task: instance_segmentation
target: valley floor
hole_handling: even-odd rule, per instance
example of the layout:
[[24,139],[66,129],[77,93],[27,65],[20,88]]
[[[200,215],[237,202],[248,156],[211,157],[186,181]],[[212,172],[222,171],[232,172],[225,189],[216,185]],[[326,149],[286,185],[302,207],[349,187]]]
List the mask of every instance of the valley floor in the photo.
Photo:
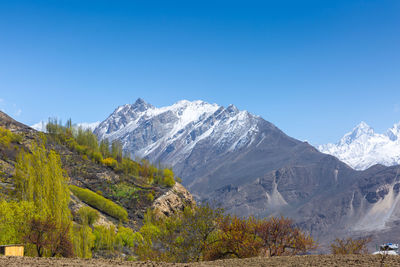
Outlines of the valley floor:
[[388,256],[382,265],[380,256],[367,255],[346,255],[342,256],[336,255],[314,255],[310,256],[291,256],[283,257],[263,258],[259,257],[246,259],[238,259],[220,260],[212,262],[206,262],[186,264],[172,263],[140,262],[131,262],[114,260],[96,259],[77,259],[55,258],[42,258],[20,257],[0,257],[0,266],[74,266],[104,267],[107,266],[130,266],[135,267],[182,266],[192,267],[213,266],[236,266],[234,267],[245,266],[253,267],[260,266],[274,266],[278,267],[293,266],[342,266],[400,266],[400,256]]

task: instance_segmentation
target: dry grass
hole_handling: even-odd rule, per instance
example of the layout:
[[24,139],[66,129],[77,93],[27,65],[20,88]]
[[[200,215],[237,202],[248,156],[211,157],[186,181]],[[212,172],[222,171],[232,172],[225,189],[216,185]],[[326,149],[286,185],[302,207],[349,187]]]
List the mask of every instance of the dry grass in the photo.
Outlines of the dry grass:
[[[263,258],[259,257],[246,259],[238,259],[220,260],[212,262],[205,262],[189,264],[167,263],[145,262],[131,262],[114,260],[96,259],[81,259],[49,258],[12,257],[0,257],[0,266],[90,266],[94,267],[117,266],[144,266],[148,267],[169,266],[185,266],[189,267],[212,266],[232,266],[236,267],[245,266],[274,266],[278,267],[293,266],[352,266],[381,266],[380,262],[381,258],[379,256],[367,255],[314,255],[310,256],[291,256],[283,257]],[[385,266],[400,266],[400,256],[389,256],[385,261]]]

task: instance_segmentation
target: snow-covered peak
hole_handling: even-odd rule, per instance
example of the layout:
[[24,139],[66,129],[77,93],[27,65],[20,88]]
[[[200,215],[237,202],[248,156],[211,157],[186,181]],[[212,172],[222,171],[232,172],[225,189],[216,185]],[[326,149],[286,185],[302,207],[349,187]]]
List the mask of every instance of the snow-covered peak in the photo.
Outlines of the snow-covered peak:
[[393,141],[400,140],[400,122],[396,124],[395,123],[393,127],[388,130],[386,134],[390,139],[391,140]]
[[344,137],[340,140],[339,144],[343,145],[345,144],[349,144],[356,140],[361,138],[366,139],[367,139],[375,134],[373,128],[371,128],[368,124],[363,121],[355,127],[352,131],[344,135]]
[[400,164],[400,123],[397,123],[384,134],[376,133],[374,131],[369,125],[364,122],[362,122],[350,132],[344,135],[342,139],[337,143],[317,146],[321,152],[333,155],[345,162],[355,169],[362,170],[366,169],[376,164],[380,164],[390,166]]
[[[221,153],[238,149],[251,143],[257,133],[257,122],[260,118],[245,111],[240,111],[235,105],[230,105],[226,108],[199,100],[194,101],[182,100],[177,102],[172,105],[163,107],[154,107],[140,99],[135,104],[122,106],[118,108],[104,121],[93,132],[101,139],[107,138],[111,141],[117,139],[123,143],[124,150],[138,156],[158,160],[162,158],[162,161],[172,165],[188,156],[194,148],[203,142],[209,142]],[[136,107],[146,105],[142,110]]]
[[100,123],[100,121],[95,121],[97,122],[90,122],[92,123],[85,122],[75,124],[77,125],[75,126],[80,127],[85,130],[89,130],[94,131],[94,130]]
[[142,99],[140,98],[138,98],[132,106],[132,108],[138,111],[141,111],[142,112],[148,109],[150,109],[155,108],[150,104],[149,104]]
[[47,122],[43,121],[39,121],[41,122],[38,122],[30,126],[32,128],[38,131],[45,132],[46,130],[46,128]]
[[102,138],[107,138],[112,139],[117,138],[134,129],[144,120],[149,120],[153,118],[157,118],[163,120],[167,120],[176,121],[175,130],[185,127],[189,123],[198,121],[202,117],[211,115],[220,107],[215,104],[210,104],[199,100],[195,101],[181,100],[170,106],[168,106],[157,108],[145,102],[143,99],[139,98],[134,104],[127,104],[119,107],[104,121],[99,125],[95,131],[96,134]]

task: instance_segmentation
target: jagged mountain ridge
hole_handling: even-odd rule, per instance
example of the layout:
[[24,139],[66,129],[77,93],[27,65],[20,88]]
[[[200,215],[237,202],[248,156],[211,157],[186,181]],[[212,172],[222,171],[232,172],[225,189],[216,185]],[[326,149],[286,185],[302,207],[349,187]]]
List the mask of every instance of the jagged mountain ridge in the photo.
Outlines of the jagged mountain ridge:
[[[289,137],[275,126],[261,118],[244,111],[240,111],[232,105],[226,108],[200,101],[181,101],[169,107],[156,108],[140,99],[133,104],[119,107],[94,130],[100,138],[118,139],[122,141],[125,151],[147,158],[154,162],[161,162],[172,165],[175,172],[182,177],[184,185],[199,199],[221,204],[229,212],[244,216],[267,216],[273,214],[282,214],[294,218],[296,222],[321,240],[326,240],[337,236],[357,233],[368,234],[390,230],[396,223],[400,222],[399,190],[400,186],[399,167],[376,166],[363,172],[356,171],[333,156],[321,153],[309,144]],[[193,116],[190,110],[196,110]]]
[[[180,101],[170,107],[156,108],[139,98],[133,105],[126,105],[119,107],[93,131],[102,139],[107,138],[111,141],[115,139],[122,141],[124,150],[134,154],[134,156],[145,157],[154,162],[160,162],[173,166],[175,171],[183,177],[186,184],[193,187],[197,181],[189,181],[192,171],[199,172],[199,176],[205,171],[198,167],[198,163],[212,165],[216,157],[222,157],[241,151],[247,147],[259,146],[268,139],[268,144],[275,143],[283,149],[285,141],[290,146],[303,143],[299,141],[289,137],[272,124],[257,116],[253,115],[246,111],[239,111],[233,104],[226,108],[201,101],[195,101],[191,102],[186,100]],[[205,146],[207,151],[202,151]]]
[[107,138],[111,141],[117,139],[121,141],[125,150],[136,156],[148,158],[153,161],[171,165],[177,173],[182,173],[188,157],[206,142],[211,143],[219,155],[233,151],[249,145],[256,140],[256,136],[259,130],[259,122],[261,118],[244,111],[239,111],[233,104],[226,108],[201,101],[190,102],[185,100],[178,102],[170,107],[156,108],[139,98],[133,105],[125,105],[118,108],[104,121],[93,132],[98,135],[100,139]]
[[319,150],[324,153],[330,154],[337,157],[348,164],[352,167],[358,170],[364,170],[376,164],[381,164],[387,166],[391,166],[400,164],[400,123],[395,124],[392,128],[388,129],[386,133],[382,134],[377,133],[369,125],[364,122],[363,121],[350,132],[344,135],[342,139],[337,144],[327,144],[318,146]]

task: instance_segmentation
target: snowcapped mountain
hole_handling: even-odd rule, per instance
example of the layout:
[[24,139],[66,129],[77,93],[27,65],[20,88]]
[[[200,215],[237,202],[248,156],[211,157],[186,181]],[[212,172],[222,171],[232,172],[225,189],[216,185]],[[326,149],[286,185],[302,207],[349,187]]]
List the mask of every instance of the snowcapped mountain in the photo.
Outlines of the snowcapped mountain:
[[46,130],[46,128],[47,122],[43,121],[39,121],[41,122],[38,122],[30,126],[32,128],[38,131],[45,132]]
[[258,132],[257,123],[260,117],[252,115],[246,111],[239,111],[235,106],[231,105],[225,108],[216,104],[211,104],[201,101],[192,101],[182,100],[170,106],[157,108],[139,99],[133,104],[129,104],[119,107],[93,131],[102,139],[107,138],[111,141],[117,139],[122,141],[124,150],[130,152],[136,156],[148,158],[175,166],[179,163],[183,163],[192,152],[194,148],[205,142],[211,143],[221,154],[252,144],[254,133]]
[[376,164],[381,164],[387,166],[391,166],[400,164],[400,123],[396,124],[385,133],[383,134],[375,133],[373,129],[364,122],[362,122],[350,132],[344,135],[342,139],[337,144],[327,144],[318,146],[319,150],[324,153],[330,154],[337,157],[357,170],[364,170]]
[[[146,157],[152,162],[171,166],[176,174],[183,179],[183,183],[198,200],[211,202],[222,206],[226,212],[244,216],[268,216],[272,214],[288,216],[294,219],[296,223],[321,240],[348,235],[350,231],[358,231],[362,234],[369,234],[381,231],[400,233],[397,227],[400,223],[400,167],[375,166],[364,171],[356,171],[335,157],[322,153],[307,143],[291,138],[271,123],[246,111],[241,111],[232,105],[225,107],[200,101],[180,101],[170,106],[157,108],[139,98],[135,103],[120,106],[93,131],[101,139],[118,140],[122,142],[124,151],[140,157]],[[372,150],[381,143],[399,142],[399,126],[394,127],[384,135],[375,134],[369,126],[362,123],[338,143],[343,147],[357,146],[361,149]],[[366,144],[368,140],[374,140],[369,148]]]
[[88,129],[92,131],[94,131],[96,127],[100,124],[100,121],[95,121],[97,122],[85,122],[77,123],[76,126],[79,127],[80,127],[85,130]]

